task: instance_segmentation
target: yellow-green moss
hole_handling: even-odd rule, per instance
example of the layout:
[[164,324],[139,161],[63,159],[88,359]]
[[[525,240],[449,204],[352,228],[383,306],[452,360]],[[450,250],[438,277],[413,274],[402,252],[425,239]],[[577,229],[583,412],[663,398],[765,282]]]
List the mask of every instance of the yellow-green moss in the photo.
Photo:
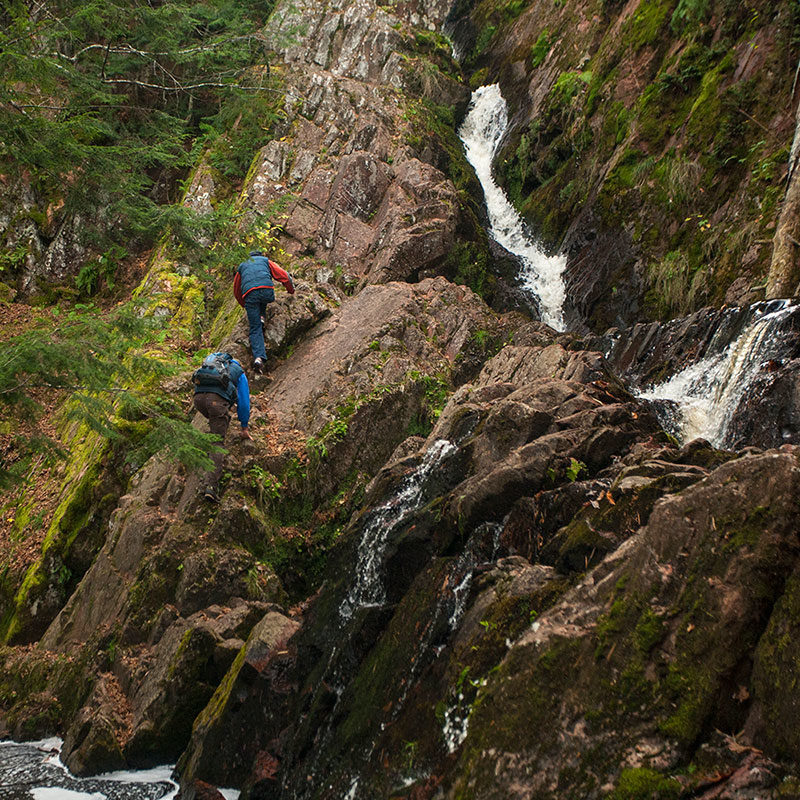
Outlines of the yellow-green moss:
[[61,589],[71,576],[64,562],[76,537],[85,526],[91,515],[97,510],[92,499],[100,478],[102,460],[108,449],[108,442],[82,422],[61,431],[65,434],[69,455],[61,496],[45,535],[39,558],[29,566],[13,601],[13,605],[0,621],[0,640],[9,642],[19,635],[30,620],[36,597],[55,583]]
[[622,771],[616,788],[607,796],[608,800],[669,800],[680,797],[682,790],[681,783],[675,778],[665,776],[649,768],[640,767],[638,768],[627,768]]
[[220,716],[226,705],[232,689],[235,683],[245,659],[247,649],[245,644],[240,650],[231,666],[222,681],[221,681],[208,704],[198,716],[194,727],[198,728],[210,726]]
[[196,335],[200,330],[200,324],[205,312],[203,283],[192,274],[181,274],[175,270],[175,264],[162,256],[156,260],[147,277],[133,293],[133,300],[140,305],[144,314],[168,320],[167,327],[188,335]]
[[235,326],[242,316],[242,309],[236,301],[231,291],[224,299],[221,307],[211,325],[210,340],[212,342],[218,343],[223,341],[231,335]]

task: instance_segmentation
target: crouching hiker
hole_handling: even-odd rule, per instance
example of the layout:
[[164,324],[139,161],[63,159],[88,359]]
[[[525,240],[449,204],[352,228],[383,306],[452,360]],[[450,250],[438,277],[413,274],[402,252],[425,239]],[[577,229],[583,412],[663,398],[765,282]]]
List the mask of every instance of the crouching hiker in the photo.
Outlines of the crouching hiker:
[[[235,403],[237,407],[237,414],[241,427],[241,438],[251,440],[248,428],[250,413],[250,396],[247,378],[242,367],[229,353],[217,352],[206,356],[201,367],[194,372],[192,378],[194,385],[194,406],[202,415],[208,419],[210,432],[218,437],[219,446],[223,446],[230,420],[230,408]],[[203,491],[205,498],[212,502],[218,502],[219,481],[222,473],[224,452],[217,452],[210,455],[215,467],[203,476]]]
[[295,288],[290,274],[258,251],[252,251],[247,261],[243,262],[238,266],[234,281],[234,294],[237,300],[245,309],[249,325],[249,337],[254,363],[254,371],[259,375],[263,373],[266,361],[266,354],[263,331],[263,327],[267,304],[274,301],[274,281],[280,281],[290,295],[294,294]]

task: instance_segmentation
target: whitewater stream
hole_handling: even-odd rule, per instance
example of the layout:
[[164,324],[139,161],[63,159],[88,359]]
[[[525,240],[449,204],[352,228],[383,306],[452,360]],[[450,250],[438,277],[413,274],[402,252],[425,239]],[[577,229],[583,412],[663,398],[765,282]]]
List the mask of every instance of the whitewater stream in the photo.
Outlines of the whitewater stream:
[[531,298],[538,308],[543,321],[558,331],[565,330],[563,311],[565,295],[563,273],[567,260],[565,255],[548,256],[536,241],[524,220],[513,207],[502,188],[496,183],[492,173],[492,162],[508,125],[507,105],[497,84],[482,86],[473,93],[470,108],[458,132],[465,149],[467,159],[474,169],[484,191],[490,226],[489,233],[502,246],[520,259],[522,267],[519,277],[523,289]]
[[656,413],[660,416],[662,424],[682,442],[702,437],[718,448],[734,445],[729,438],[729,428],[734,415],[744,395],[766,363],[783,355],[784,338],[781,333],[782,325],[799,308],[786,300],[756,304],[751,307],[751,318],[737,338],[727,344],[723,341],[712,340],[704,357],[680,371],[663,383],[649,387],[638,394],[643,399],[653,401],[670,401],[672,405],[656,405]]
[[[40,741],[24,743],[0,741],[0,800],[171,800],[177,796],[178,786],[171,776],[174,768],[170,765],[144,770],[122,771],[89,778],[79,778],[72,775],[60,760],[61,739],[53,738]],[[238,790],[220,789],[226,800],[238,800]]]
[[425,491],[429,481],[446,458],[457,451],[457,447],[449,441],[440,440],[433,443],[426,453],[420,466],[405,479],[397,492],[390,500],[371,511],[364,527],[357,553],[357,560],[354,580],[347,597],[340,606],[340,616],[343,621],[349,620],[356,609],[366,606],[378,606],[385,602],[385,591],[381,576],[386,545],[392,532],[398,528],[419,508],[425,497]]

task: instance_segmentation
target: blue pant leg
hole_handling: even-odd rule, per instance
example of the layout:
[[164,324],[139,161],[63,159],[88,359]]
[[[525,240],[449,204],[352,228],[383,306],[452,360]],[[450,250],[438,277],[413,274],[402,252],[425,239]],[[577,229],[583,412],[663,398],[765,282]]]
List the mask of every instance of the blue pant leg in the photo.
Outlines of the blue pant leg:
[[249,337],[252,354],[254,358],[261,358],[266,360],[266,355],[262,324],[261,322],[262,304],[259,294],[262,290],[254,290],[245,297],[245,309],[249,325]]

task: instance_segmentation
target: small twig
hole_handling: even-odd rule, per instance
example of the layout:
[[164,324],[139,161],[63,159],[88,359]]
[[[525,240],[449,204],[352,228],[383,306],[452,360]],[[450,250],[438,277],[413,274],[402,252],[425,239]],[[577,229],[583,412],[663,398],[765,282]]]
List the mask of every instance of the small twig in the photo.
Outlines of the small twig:
[[178,92],[188,92],[196,89],[207,88],[233,88],[244,91],[265,92],[271,92],[275,94],[283,94],[280,92],[271,88],[256,86],[246,86],[236,83],[210,82],[206,82],[188,85],[178,85],[173,87],[161,84],[156,84],[130,79],[107,79],[102,82],[109,84],[121,84],[138,86],[142,88],[155,89],[160,91],[177,93]]
[[106,48],[105,52],[104,59],[101,69],[101,75],[103,80],[107,79],[106,78],[106,68],[110,52],[110,42]]
[[122,393],[130,391],[127,387],[107,387],[99,388],[80,385],[58,384],[43,382],[45,383],[37,383],[23,382],[8,388],[0,389],[0,395],[5,394],[9,394],[27,388],[42,388],[67,389],[77,391],[105,392],[116,393]]
[[774,136],[773,132],[768,128],[741,108],[737,108],[738,111],[761,128],[770,135]]
[[86,46],[79,50],[74,55],[69,56],[59,51],[55,54],[66,60],[76,62],[80,56],[93,50],[104,49],[107,53],[136,55],[148,59],[155,59],[159,57],[173,57],[177,55],[185,55],[212,50],[232,42],[256,39],[261,42],[261,36],[249,34],[221,40],[204,45],[170,52],[166,51],[147,51],[136,48],[127,43],[113,47],[109,44],[94,43]]

